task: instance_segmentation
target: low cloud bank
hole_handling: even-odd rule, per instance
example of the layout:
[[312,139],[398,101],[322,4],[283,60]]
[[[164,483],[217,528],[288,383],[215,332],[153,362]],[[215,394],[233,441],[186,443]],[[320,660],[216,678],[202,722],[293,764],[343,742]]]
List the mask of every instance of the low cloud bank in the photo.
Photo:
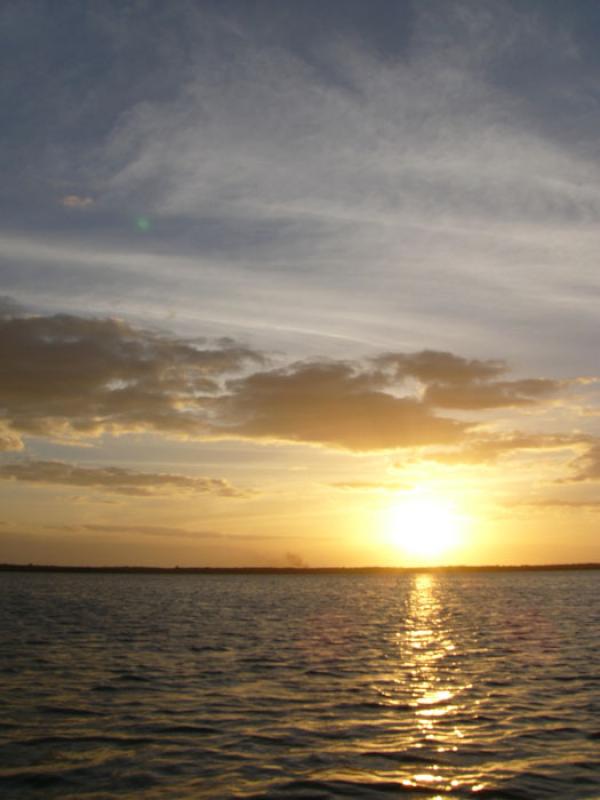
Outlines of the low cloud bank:
[[[19,450],[23,434],[63,440],[89,439],[107,433],[145,432],[185,438],[226,438],[306,443],[358,452],[421,447],[455,448],[435,454],[440,461],[486,461],[516,449],[564,447],[572,441],[560,436],[477,437],[477,421],[448,417],[450,409],[473,413],[485,410],[542,406],[574,383],[540,377],[505,379],[510,367],[503,361],[467,359],[452,353],[427,350],[414,353],[391,352],[360,360],[311,359],[273,368],[263,354],[230,339],[194,340],[140,328],[117,319],[80,317],[71,315],[30,316],[6,303],[0,321],[0,360],[3,366],[0,387],[0,450]],[[47,464],[42,469],[56,480],[91,480],[91,472]],[[580,466],[586,476],[600,474],[593,452]],[[131,480],[122,491],[134,493],[149,490],[140,477]],[[95,477],[102,485],[116,485],[123,477],[104,473]],[[196,483],[196,491],[220,490],[217,485]],[[13,467],[14,478],[33,467]],[[169,485],[182,487],[181,479],[172,475]],[[157,484],[166,485],[167,479],[156,477]]]

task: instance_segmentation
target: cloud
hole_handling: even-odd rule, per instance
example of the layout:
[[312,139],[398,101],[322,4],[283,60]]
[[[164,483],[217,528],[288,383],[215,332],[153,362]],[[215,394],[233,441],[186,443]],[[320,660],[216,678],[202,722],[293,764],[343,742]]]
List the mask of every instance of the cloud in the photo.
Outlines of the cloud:
[[596,481],[600,480],[600,443],[595,443],[582,455],[575,459],[570,465],[573,471],[572,474],[560,482],[573,482]]
[[80,526],[72,526],[75,531],[86,531],[103,534],[111,534],[115,533],[125,535],[129,534],[158,537],[165,537],[201,539],[220,539],[225,538],[224,534],[215,531],[205,530],[193,530],[176,527],[164,526],[140,525],[89,524],[85,524]]
[[118,320],[57,315],[46,317],[11,317],[0,321],[0,345],[5,365],[5,379],[0,390],[0,400],[8,428],[16,433],[68,438],[96,436],[103,432],[154,431],[168,435],[219,436],[309,442],[357,450],[378,449],[455,441],[468,426],[436,415],[413,396],[397,397],[382,391],[395,380],[363,365],[336,361],[298,363],[284,369],[258,372],[221,384],[224,376],[264,362],[260,354],[224,339],[211,346],[137,328]]
[[84,209],[92,205],[94,202],[93,198],[88,196],[80,196],[72,194],[73,195],[68,195],[61,198],[61,204],[67,208]]
[[375,358],[373,362],[384,369],[391,369],[399,377],[411,377],[417,380],[425,387],[424,401],[436,407],[471,410],[532,405],[564,388],[569,382],[538,378],[507,381],[493,380],[509,370],[505,361],[468,359],[447,352],[425,351],[407,354],[387,353]]
[[358,451],[364,451],[456,442],[470,426],[465,423],[437,416],[425,405],[412,396],[397,397],[381,389],[387,384],[382,376],[346,362],[330,362],[318,361],[296,363],[287,368],[256,373],[227,382],[229,394],[220,401],[219,414],[220,429],[234,435],[246,438],[307,442]]
[[[460,443],[475,424],[439,415],[437,410],[449,408],[477,411],[496,408],[538,404],[571,383],[539,378],[530,378],[512,381],[499,381],[491,379],[509,370],[505,362],[469,360],[450,353],[423,351],[415,353],[386,353],[364,362],[334,361],[304,361],[280,369],[253,373],[227,382],[228,395],[218,400],[218,425],[231,434],[251,438],[312,442],[359,451]],[[407,383],[407,378],[417,382],[417,391]]]
[[0,422],[0,452],[5,451],[17,451],[22,450],[24,446],[21,437],[16,433],[8,428],[4,423]]
[[345,480],[347,481],[339,481],[328,483],[333,488],[351,491],[374,491],[378,492],[383,491],[400,491],[409,488],[406,483],[387,481]]
[[209,540],[254,541],[271,540],[278,541],[294,537],[283,534],[279,535],[255,533],[242,534],[232,533],[224,533],[219,531],[191,529],[174,526],[141,525],[126,525],[90,523],[78,525],[64,526],[49,526],[62,531],[68,530],[77,533],[86,532],[103,534],[132,535],[137,535],[164,538],[186,538],[198,540]]
[[[499,9],[466,12],[463,4],[448,14],[438,3],[419,13],[409,46],[410,56],[387,61],[360,45],[362,31],[354,30],[354,36],[330,38],[317,54],[309,41],[301,49],[282,46],[286,39],[266,41],[237,13],[232,14],[241,36],[227,36],[221,21],[208,14],[203,21],[217,43],[201,48],[186,77],[170,96],[135,103],[113,128],[107,159],[114,165],[111,186],[118,194],[151,189],[150,202],[172,214],[204,213],[212,198],[216,208],[249,215],[308,214],[327,220],[352,216],[358,221],[395,214],[403,222],[412,212],[450,213],[455,217],[496,215],[516,220],[520,211],[538,219],[546,213],[558,216],[570,200],[574,205],[582,166],[527,124],[529,120],[504,87],[500,87],[484,73],[499,61],[506,65],[514,56],[506,42],[518,36],[522,48],[543,48],[528,13],[507,15]],[[407,44],[406,27],[398,25],[395,38]],[[231,70],[223,74],[214,68],[225,58]],[[288,23],[297,25],[300,12],[288,17]],[[496,36],[495,24],[503,28],[504,35]],[[563,180],[547,181],[548,173]],[[569,165],[580,170],[568,176]],[[337,16],[346,16],[345,3]]]
[[14,315],[0,319],[0,355],[3,365],[0,401],[4,447],[17,448],[20,435],[32,435],[64,440],[96,437],[103,433],[152,432],[171,437],[204,438],[231,438],[306,443],[358,452],[462,444],[478,420],[456,420],[439,412],[452,408],[475,412],[494,408],[541,404],[572,382],[537,378],[497,380],[509,367],[501,360],[469,360],[451,353],[427,350],[411,353],[387,353],[367,359],[342,360],[314,358],[267,370],[265,356],[230,339],[196,340],[139,328],[118,319],[80,317],[72,315],[30,316]]
[[15,316],[21,316],[25,311],[24,307],[17,303],[11,296],[0,296],[0,319],[9,318]]
[[557,498],[541,498],[543,499],[522,500],[518,500],[510,504],[512,506],[523,506],[542,509],[552,509],[569,511],[576,510],[595,512],[600,511],[600,501],[584,500],[573,500]]
[[428,450],[423,457],[440,463],[451,464],[479,464],[492,463],[500,458],[509,457],[525,451],[549,451],[578,448],[587,444],[589,437],[580,435],[560,434],[532,434],[513,433],[497,435],[476,435],[467,437],[458,448],[441,450]]
[[0,400],[5,425],[17,433],[66,438],[97,436],[103,432],[154,431],[176,435],[198,434],[203,427],[198,411],[204,400],[219,391],[219,381],[223,375],[241,370],[245,365],[264,361],[259,354],[226,338],[211,343],[183,339],[134,327],[121,320],[86,318],[69,315],[23,316],[0,319],[0,356],[3,366]]
[[102,467],[83,467],[57,461],[32,461],[34,460],[0,465],[0,479],[21,481],[47,485],[60,485],[82,487],[118,494],[141,497],[149,497],[168,494],[198,494],[207,493],[225,497],[247,497],[250,492],[236,488],[222,478],[194,477],[178,474],[141,472],[114,466]]
[[508,371],[508,366],[504,361],[492,360],[467,359],[448,352],[428,350],[414,353],[384,353],[374,358],[373,363],[385,369],[391,369],[400,377],[408,376],[413,377],[425,384],[440,383],[452,385],[463,385],[472,383],[476,381],[486,381]]
[[[589,10],[547,4],[391,3],[364,4],[329,1],[326,10],[305,11],[306,1],[280,11],[277,3],[165,4],[129,9],[126,27],[115,4],[104,4],[84,19],[69,3],[59,10],[44,4],[11,4],[10,50],[3,106],[20,109],[6,128],[9,177],[5,180],[7,231],[22,223],[43,250],[62,243],[80,262],[10,266],[11,285],[59,304],[67,292],[74,308],[91,298],[104,310],[117,301],[159,314],[167,291],[181,314],[197,315],[199,296],[219,323],[235,321],[278,339],[283,329],[302,346],[308,334],[353,337],[357,342],[417,348],[425,326],[429,344],[519,353],[526,364],[536,357],[569,369],[575,351],[580,362],[593,363],[598,283],[598,165],[593,153],[599,110],[588,101],[598,79],[598,60],[590,43]],[[40,225],[40,205],[72,189],[94,198],[104,214],[59,214],[73,227],[51,231]],[[140,213],[152,216],[154,249],[131,229],[128,241],[124,228]],[[142,293],[133,253],[163,261],[151,276],[147,266]],[[110,264],[110,275],[93,267],[100,257]],[[88,58],[82,60],[75,43],[85,41]],[[128,259],[110,253],[117,240]],[[204,268],[188,268],[184,255]]]
[[435,383],[427,387],[425,394],[425,400],[438,408],[446,408],[470,410],[491,409],[496,408],[530,406],[539,403],[541,399],[554,395],[567,386],[568,382],[540,378],[512,381],[473,382],[450,384]]

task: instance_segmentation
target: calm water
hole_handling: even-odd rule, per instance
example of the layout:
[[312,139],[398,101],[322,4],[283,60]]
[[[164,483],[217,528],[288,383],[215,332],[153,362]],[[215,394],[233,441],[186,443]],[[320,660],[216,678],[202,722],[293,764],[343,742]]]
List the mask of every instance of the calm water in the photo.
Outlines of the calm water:
[[600,798],[600,572],[547,572],[434,576],[176,576],[0,574],[0,744],[0,794],[7,798],[368,798],[375,797]]

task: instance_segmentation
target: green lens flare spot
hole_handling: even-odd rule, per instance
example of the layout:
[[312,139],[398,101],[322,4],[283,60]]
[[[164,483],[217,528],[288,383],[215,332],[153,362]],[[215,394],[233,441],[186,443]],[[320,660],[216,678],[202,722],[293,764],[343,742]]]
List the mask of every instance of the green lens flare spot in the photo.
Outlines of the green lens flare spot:
[[147,217],[143,216],[138,216],[135,220],[136,227],[143,232],[147,232],[151,227],[151,222]]

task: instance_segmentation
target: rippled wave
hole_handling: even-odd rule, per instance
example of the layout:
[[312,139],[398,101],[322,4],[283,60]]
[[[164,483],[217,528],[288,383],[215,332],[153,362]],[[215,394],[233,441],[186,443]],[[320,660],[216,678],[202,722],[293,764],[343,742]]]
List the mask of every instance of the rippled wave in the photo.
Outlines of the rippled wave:
[[516,573],[459,575],[351,576],[0,574],[0,679],[2,686],[0,725],[0,793],[6,798],[395,798],[600,798],[600,602],[598,572]]

